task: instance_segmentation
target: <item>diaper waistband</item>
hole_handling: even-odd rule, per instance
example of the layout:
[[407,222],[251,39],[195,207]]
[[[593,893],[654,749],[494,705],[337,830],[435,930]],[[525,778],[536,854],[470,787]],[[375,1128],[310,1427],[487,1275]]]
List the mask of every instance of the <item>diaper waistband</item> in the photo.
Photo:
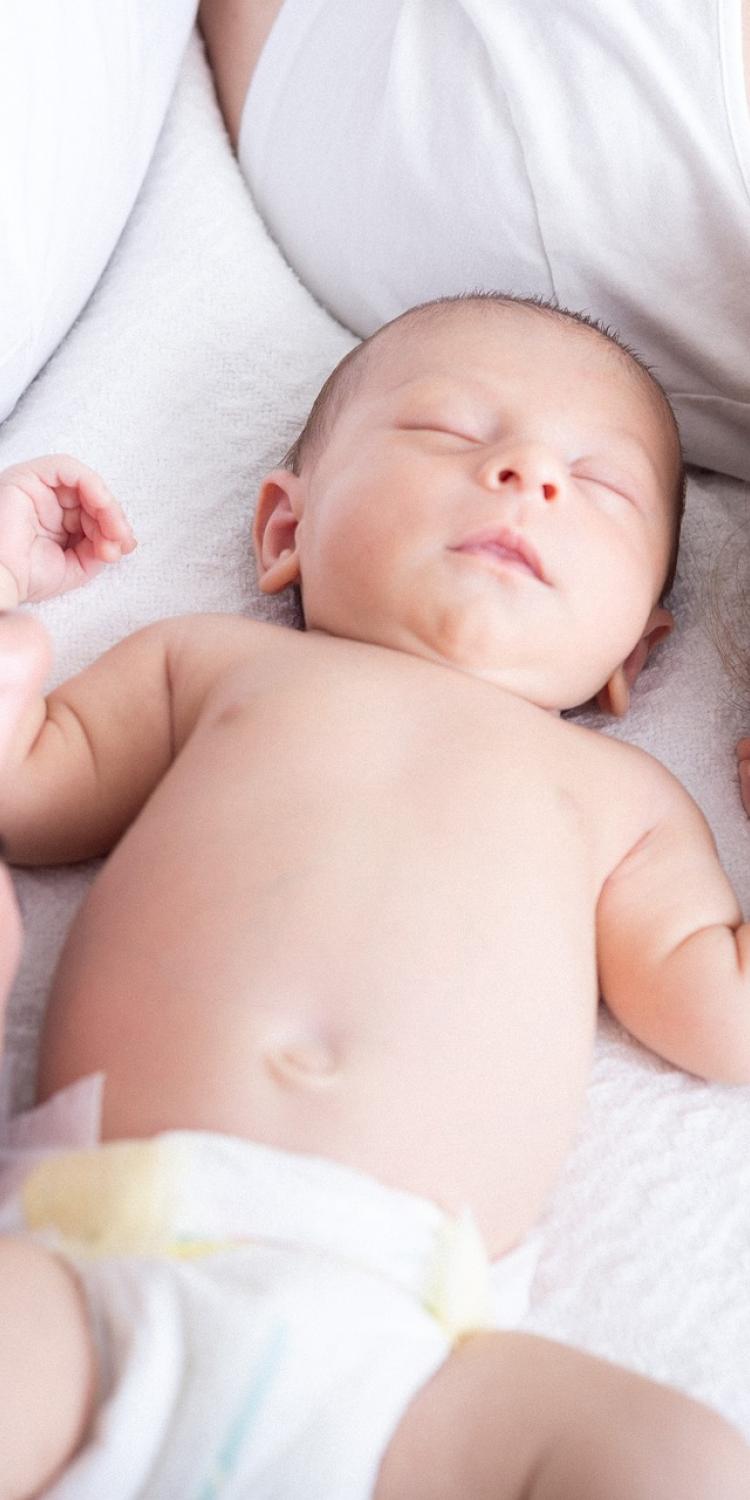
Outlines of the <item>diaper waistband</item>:
[[476,1328],[516,1326],[525,1313],[538,1256],[536,1240],[527,1240],[491,1267],[482,1239],[469,1211],[449,1216],[434,1203],[329,1159],[288,1152],[241,1138],[203,1131],[173,1131],[145,1140],[112,1142],[75,1150],[49,1150],[40,1161],[38,1133],[26,1131],[25,1148],[16,1154],[29,1157],[22,1183],[14,1182],[15,1212],[8,1200],[0,1212],[0,1227],[28,1229],[73,1257],[135,1255],[187,1259],[258,1244],[329,1256],[390,1280],[421,1300],[453,1339]]

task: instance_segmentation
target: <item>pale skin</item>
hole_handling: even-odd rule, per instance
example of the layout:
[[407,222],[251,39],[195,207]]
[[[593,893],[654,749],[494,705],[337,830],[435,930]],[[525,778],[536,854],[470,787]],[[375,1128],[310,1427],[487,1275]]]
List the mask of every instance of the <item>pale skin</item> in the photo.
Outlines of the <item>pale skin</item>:
[[[750,1083],[750,937],[702,816],[680,785],[648,755],[560,718],[558,711],[597,693],[621,705],[649,651],[671,625],[659,601],[670,545],[675,443],[648,385],[600,336],[523,309],[461,310],[405,339],[387,335],[300,474],[275,469],[262,484],[253,532],[260,580],[269,594],[302,583],[306,633],[216,614],[159,622],[120,643],[88,669],[43,699],[44,637],[15,615],[0,622],[0,687],[5,682],[6,743],[0,821],[12,861],[48,864],[112,852],[73,926],[53,987],[41,1058],[42,1097],[95,1069],[105,1072],[104,1137],[143,1137],[171,1127],[213,1129],[344,1162],[454,1209],[470,1205],[494,1257],[516,1245],[536,1222],[579,1118],[592,1053],[599,987],[620,1022],[668,1061],[708,1078]],[[748,1493],[750,1454],[727,1423],[679,1394],[567,1348],[517,1332],[468,1337],[409,1407],[382,1461],[376,1500],[635,1500],[733,1500]],[[26,1349],[28,1373],[0,1360],[0,1406],[14,1398],[26,1413],[23,1444],[4,1426],[0,1494],[28,1496],[76,1449],[91,1409],[94,1370],[86,1323],[70,1273],[36,1247],[5,1241],[0,1317]],[[34,1384],[52,1343],[72,1406],[63,1420]],[[26,552],[2,551],[5,605],[22,601]],[[28,493],[27,535],[34,535],[34,497]],[[100,530],[123,523],[108,505]]]

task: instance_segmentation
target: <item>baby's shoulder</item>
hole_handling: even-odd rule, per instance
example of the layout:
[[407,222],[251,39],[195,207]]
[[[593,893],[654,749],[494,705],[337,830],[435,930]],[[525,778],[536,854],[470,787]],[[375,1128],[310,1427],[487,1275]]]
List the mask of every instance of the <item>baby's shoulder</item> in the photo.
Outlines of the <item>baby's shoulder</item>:
[[255,619],[240,613],[211,612],[193,613],[177,616],[164,623],[169,629],[171,638],[171,649],[184,655],[186,660],[194,661],[198,656],[209,655],[221,664],[239,657],[251,656],[296,633],[290,627]]
[[582,801],[601,829],[601,837],[608,850],[607,857],[616,860],[655,829],[698,827],[704,823],[703,815],[691,795],[675,775],[653,755],[640,747],[581,725],[569,725],[572,730],[571,748],[574,758],[576,784]]
[[186,615],[164,623],[168,633],[167,667],[174,718],[177,749],[185,741],[204,714],[242,677],[246,679],[248,690],[265,675],[292,649],[300,633],[289,627],[252,619],[242,615],[216,612]]
[[665,806],[674,799],[691,801],[689,794],[675,775],[651,753],[639,746],[602,731],[581,725],[571,725],[579,739],[579,753],[583,762],[597,764],[608,784],[613,781],[624,790],[631,791],[640,798],[646,797],[656,799],[659,805]]

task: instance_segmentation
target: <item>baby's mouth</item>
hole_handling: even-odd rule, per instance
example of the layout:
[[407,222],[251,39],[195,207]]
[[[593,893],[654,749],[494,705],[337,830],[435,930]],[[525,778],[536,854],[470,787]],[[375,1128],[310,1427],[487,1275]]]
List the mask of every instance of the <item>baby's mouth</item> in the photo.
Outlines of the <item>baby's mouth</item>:
[[473,534],[457,545],[448,549],[454,552],[485,556],[529,574],[543,583],[547,582],[542,568],[541,561],[535,549],[523,536],[505,529],[494,528]]

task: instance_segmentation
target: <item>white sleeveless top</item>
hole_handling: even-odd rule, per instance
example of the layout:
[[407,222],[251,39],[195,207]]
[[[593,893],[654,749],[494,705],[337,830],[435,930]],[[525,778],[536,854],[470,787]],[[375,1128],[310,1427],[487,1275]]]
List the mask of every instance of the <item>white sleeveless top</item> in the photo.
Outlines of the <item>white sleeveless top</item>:
[[690,461],[750,479],[750,122],[743,76],[741,0],[293,0],[285,1],[258,65],[244,108],[239,153],[243,170],[268,227],[303,282],[346,326],[363,336],[416,302],[477,287],[548,296],[611,323],[652,366],[674,399]]

